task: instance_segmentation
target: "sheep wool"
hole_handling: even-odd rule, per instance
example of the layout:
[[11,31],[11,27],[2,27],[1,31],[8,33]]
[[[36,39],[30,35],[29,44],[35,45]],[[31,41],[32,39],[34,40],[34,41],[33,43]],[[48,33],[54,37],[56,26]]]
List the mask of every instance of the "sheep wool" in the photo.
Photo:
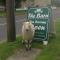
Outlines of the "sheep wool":
[[35,28],[34,30],[34,25],[30,22],[24,22],[22,28],[22,36],[23,40],[32,40],[34,36]]

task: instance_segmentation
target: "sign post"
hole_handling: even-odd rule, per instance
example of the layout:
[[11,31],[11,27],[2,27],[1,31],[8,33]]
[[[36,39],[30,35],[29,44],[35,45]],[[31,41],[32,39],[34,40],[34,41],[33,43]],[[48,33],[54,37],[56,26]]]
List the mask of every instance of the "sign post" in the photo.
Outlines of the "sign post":
[[28,11],[28,17],[27,15],[28,20],[32,21],[33,25],[34,23],[35,29],[35,33],[34,40],[39,41],[43,40],[41,41],[47,41],[48,39],[48,31],[49,27],[48,29],[49,21],[49,9],[46,7],[42,7],[44,8],[29,8]]

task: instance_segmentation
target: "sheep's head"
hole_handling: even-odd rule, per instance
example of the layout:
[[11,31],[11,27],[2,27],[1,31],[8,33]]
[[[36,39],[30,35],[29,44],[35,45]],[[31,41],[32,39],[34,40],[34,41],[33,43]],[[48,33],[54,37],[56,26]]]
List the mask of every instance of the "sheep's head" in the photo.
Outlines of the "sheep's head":
[[31,27],[31,22],[24,22],[24,25],[25,29],[27,32],[30,31]]

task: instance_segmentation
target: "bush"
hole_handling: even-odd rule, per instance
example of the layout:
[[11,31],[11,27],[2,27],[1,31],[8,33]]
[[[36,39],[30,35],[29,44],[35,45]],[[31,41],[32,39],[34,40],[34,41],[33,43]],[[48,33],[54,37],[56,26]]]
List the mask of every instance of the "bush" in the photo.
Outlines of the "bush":
[[[24,2],[27,0],[15,0],[15,6],[16,8],[22,6],[20,5],[21,1],[25,1]],[[6,6],[6,0],[0,0],[0,5],[2,5]]]

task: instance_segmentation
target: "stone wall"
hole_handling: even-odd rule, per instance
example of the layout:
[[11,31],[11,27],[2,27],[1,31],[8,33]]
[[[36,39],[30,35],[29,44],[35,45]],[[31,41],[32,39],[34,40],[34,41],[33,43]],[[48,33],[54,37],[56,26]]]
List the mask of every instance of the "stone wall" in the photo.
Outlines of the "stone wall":
[[33,6],[33,4],[34,2],[30,0],[26,0],[24,3],[22,0],[21,5],[21,7],[24,8],[25,7],[29,7]]
[[41,6],[46,6],[51,3],[51,0],[35,0],[34,3],[36,7],[36,5]]

